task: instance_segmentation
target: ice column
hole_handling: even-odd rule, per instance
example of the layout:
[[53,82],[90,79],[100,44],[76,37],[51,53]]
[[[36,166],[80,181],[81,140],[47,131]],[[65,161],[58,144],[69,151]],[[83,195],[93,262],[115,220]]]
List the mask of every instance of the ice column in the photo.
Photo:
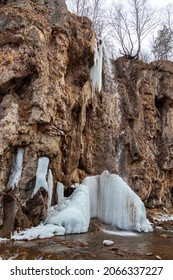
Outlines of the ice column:
[[15,186],[17,186],[21,178],[22,172],[23,161],[24,153],[24,148],[18,148],[18,149],[15,161],[13,163],[12,170],[11,168],[11,173],[9,178],[8,185],[7,184],[8,189],[12,188],[13,190]]
[[96,39],[95,42],[95,48],[94,63],[93,67],[91,69],[91,74],[90,72],[91,77],[92,93],[93,95],[96,91],[100,92],[102,88],[102,69],[103,51],[103,47],[102,40],[100,39]]
[[38,165],[36,173],[36,182],[35,187],[33,193],[34,196],[42,186],[47,192],[48,190],[48,184],[46,180],[47,172],[48,172],[49,158],[45,157],[40,157],[38,161]]
[[53,175],[51,169],[49,169],[48,176],[48,199],[47,203],[48,211],[51,206],[52,195],[53,189]]
[[58,204],[62,203],[64,199],[64,185],[62,183],[58,182],[57,185],[57,200]]

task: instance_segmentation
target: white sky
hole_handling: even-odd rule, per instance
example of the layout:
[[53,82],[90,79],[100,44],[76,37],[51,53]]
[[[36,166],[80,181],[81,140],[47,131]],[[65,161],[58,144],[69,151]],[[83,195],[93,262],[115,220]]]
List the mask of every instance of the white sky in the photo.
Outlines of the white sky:
[[167,0],[150,0],[150,2],[152,5],[152,6],[156,7],[160,7],[165,6],[173,1]]
[[[150,0],[150,2],[153,7],[157,7],[161,8],[161,7],[165,6],[170,3],[173,3],[173,1],[171,0]],[[128,1],[126,0],[122,0],[120,1],[125,3]],[[108,0],[106,1],[111,3],[111,2],[115,0]]]

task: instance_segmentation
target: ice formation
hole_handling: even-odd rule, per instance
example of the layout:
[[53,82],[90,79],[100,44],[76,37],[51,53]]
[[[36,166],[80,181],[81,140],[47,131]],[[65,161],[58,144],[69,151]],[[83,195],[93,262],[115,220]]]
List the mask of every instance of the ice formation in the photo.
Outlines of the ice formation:
[[44,157],[40,157],[38,161],[38,165],[36,173],[36,182],[35,187],[33,193],[34,196],[42,186],[47,192],[48,190],[48,184],[46,180],[46,176],[48,171],[49,159],[50,158]]
[[61,235],[75,233],[80,233],[87,232],[88,230],[90,219],[89,193],[88,187],[83,185],[79,185],[68,199],[64,199],[64,203],[59,205],[54,206],[49,209],[48,217],[46,219],[45,223],[36,227],[31,228],[20,232],[13,235],[11,239],[20,240],[31,240],[37,238],[42,238],[51,237],[55,235]]
[[19,233],[15,233],[12,237],[12,239],[19,240],[32,240],[38,238],[46,238],[51,237],[57,235],[64,235],[65,231],[64,227],[60,227],[56,225],[49,224],[45,225],[41,224],[43,225],[36,226],[38,227],[33,227],[29,229],[22,231]]
[[10,189],[12,188],[13,190],[15,186],[17,186],[21,178],[23,163],[24,152],[24,148],[18,148],[17,154],[11,170],[11,172],[8,183],[8,188]]
[[90,219],[90,215],[89,196],[89,192],[88,187],[83,185],[79,185],[72,194],[69,198],[69,202],[65,208],[64,208],[60,211],[55,211],[54,215],[50,216],[46,219],[46,224],[55,224],[59,226],[63,226],[65,228],[65,232],[66,234],[77,233],[87,232],[88,230]]
[[48,176],[48,198],[47,203],[48,211],[51,206],[52,195],[53,189],[53,175],[51,169],[49,169]]
[[91,69],[91,77],[92,93],[96,93],[94,92],[96,91],[100,92],[102,88],[102,69],[103,51],[103,44],[101,39],[96,39],[95,42],[95,48],[94,63],[93,67]]
[[62,203],[64,199],[64,185],[62,183],[58,182],[57,185],[57,200],[58,204]]
[[105,171],[99,176],[93,176],[85,178],[82,184],[89,186],[91,217],[97,217],[106,224],[110,224],[117,227],[121,229],[130,230],[149,232],[153,230],[149,222],[146,218],[146,214],[144,205],[140,198],[137,196],[122,178],[117,175],[111,174],[107,171]]
[[[50,207],[53,183],[53,177],[49,169],[48,182],[48,198],[49,204],[48,214],[44,224],[38,226],[19,233],[14,235],[13,239],[19,240],[26,239],[30,240],[36,238],[50,237],[56,235],[79,233],[87,232],[89,226],[90,218],[96,217],[105,223],[125,230],[142,232],[140,231],[149,232],[153,230],[149,222],[146,218],[146,214],[144,205],[140,198],[136,195],[123,179],[117,175],[111,174],[107,171],[105,171],[100,175],[87,177],[83,180],[82,184],[77,186],[71,196],[67,198],[64,197],[64,186],[60,183],[57,184],[58,204],[54,206]],[[38,183],[36,181],[37,190],[46,183],[46,177],[49,160],[46,158],[40,158],[37,171]]]

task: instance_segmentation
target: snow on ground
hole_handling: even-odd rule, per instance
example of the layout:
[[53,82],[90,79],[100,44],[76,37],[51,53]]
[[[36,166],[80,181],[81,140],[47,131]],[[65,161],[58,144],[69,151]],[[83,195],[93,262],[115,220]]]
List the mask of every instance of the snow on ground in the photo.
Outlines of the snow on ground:
[[6,238],[0,238],[0,243],[2,241],[6,241],[8,239]]
[[154,217],[154,221],[158,222],[162,222],[173,221],[173,214],[169,214],[157,213],[158,214]]
[[17,240],[32,240],[38,238],[46,238],[51,237],[55,235],[63,235],[65,234],[65,230],[64,227],[60,227],[56,225],[51,224],[45,225],[41,224],[43,225],[36,226],[38,227],[33,227],[24,231],[22,231],[19,233],[15,233],[12,237],[12,239]]

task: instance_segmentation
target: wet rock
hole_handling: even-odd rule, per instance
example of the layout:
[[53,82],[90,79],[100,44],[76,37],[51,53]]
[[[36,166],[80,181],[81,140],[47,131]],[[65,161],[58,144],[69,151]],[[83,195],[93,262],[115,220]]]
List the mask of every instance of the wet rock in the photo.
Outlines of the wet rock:
[[161,260],[162,258],[158,255],[155,256],[156,259]]
[[147,256],[152,256],[154,254],[151,252],[149,252],[144,254]]

